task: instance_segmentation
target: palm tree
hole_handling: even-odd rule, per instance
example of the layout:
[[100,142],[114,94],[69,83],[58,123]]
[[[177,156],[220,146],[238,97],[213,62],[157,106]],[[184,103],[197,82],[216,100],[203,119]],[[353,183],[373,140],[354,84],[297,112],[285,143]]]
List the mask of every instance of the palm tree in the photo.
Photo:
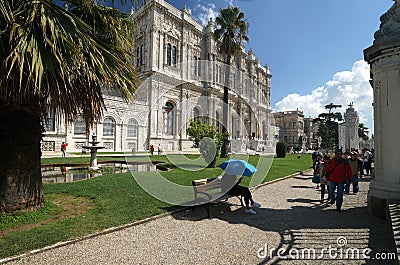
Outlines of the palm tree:
[[[228,105],[229,101],[228,94],[229,90],[228,83],[229,85],[230,70],[231,58],[241,51],[242,43],[244,41],[248,42],[247,30],[249,25],[244,19],[244,13],[242,13],[238,7],[229,6],[227,9],[219,9],[220,13],[216,20],[217,27],[214,33],[214,38],[219,46],[219,52],[225,56],[225,63],[228,65],[225,77],[223,101],[224,102],[223,111],[223,120],[222,133],[227,133],[228,113]],[[221,153],[220,157],[227,157],[227,141],[225,141],[221,148]]]
[[134,68],[130,63],[134,58],[127,48],[131,46],[132,27],[128,18],[117,10],[98,5],[92,0],[81,0],[69,1],[71,9],[67,11],[58,6],[51,0],[26,1],[22,0],[5,0],[0,2],[0,166],[0,212],[15,212],[16,210],[40,207],[44,201],[42,184],[40,159],[41,155],[40,144],[43,131],[43,120],[50,108],[70,121],[79,115],[83,116],[89,129],[100,117],[104,108],[103,91],[117,90],[126,101],[132,96],[136,88]]

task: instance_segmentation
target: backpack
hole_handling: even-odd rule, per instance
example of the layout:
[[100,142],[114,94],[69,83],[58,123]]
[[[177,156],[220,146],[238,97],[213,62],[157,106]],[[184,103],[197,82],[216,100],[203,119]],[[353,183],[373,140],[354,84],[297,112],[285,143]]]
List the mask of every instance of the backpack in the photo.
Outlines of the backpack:
[[374,157],[372,152],[368,151],[369,156],[368,157],[368,162],[371,162],[369,163],[374,162]]
[[64,151],[63,145],[61,145],[60,150],[63,151]]

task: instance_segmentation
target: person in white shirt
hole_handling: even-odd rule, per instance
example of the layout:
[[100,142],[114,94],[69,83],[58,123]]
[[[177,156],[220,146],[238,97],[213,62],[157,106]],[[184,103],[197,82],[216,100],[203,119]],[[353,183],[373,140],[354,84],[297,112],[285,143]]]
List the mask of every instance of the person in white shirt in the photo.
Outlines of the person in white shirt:
[[372,167],[371,166],[372,161],[371,160],[371,153],[368,148],[364,148],[363,154],[363,158],[364,166],[366,173],[365,175],[370,175]]

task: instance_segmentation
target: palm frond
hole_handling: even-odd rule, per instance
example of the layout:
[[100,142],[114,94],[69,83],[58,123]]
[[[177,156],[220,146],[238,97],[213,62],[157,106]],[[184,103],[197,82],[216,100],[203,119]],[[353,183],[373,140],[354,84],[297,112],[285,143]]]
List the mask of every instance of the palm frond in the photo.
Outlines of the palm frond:
[[125,100],[130,100],[137,86],[134,68],[130,63],[134,58],[130,51],[132,26],[128,18],[117,10],[100,6],[89,0],[74,1],[77,6],[70,12],[59,7],[49,0],[21,1],[14,1],[10,0],[0,3],[0,15],[5,18],[0,24],[0,45],[5,48],[0,54],[1,63],[0,80],[0,102],[8,104],[14,104],[22,106],[34,106],[43,116],[48,106],[56,108],[60,113],[64,113],[69,120],[80,114],[84,116],[87,124],[92,124],[102,115],[102,111],[105,107],[102,88],[111,89],[117,89]]
[[234,55],[241,51],[242,42],[250,40],[247,35],[248,23],[244,19],[244,13],[240,12],[240,8],[230,6],[225,9],[220,9],[220,15],[216,19],[217,28],[214,32],[214,38],[219,44],[219,52],[225,55],[229,58]]

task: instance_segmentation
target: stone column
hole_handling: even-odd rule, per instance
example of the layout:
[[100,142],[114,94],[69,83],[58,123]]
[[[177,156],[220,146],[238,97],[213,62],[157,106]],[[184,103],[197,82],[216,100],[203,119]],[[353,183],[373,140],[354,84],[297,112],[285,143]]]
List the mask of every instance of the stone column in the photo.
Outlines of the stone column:
[[380,28],[374,35],[375,39],[373,45],[364,51],[365,60],[370,64],[371,74],[374,98],[374,120],[375,154],[375,177],[371,182],[368,197],[368,209],[370,214],[381,217],[385,217],[386,211],[386,202],[392,200],[400,200],[400,174],[399,170],[400,152],[400,139],[399,135],[400,129],[400,51],[400,0],[395,0],[394,5],[390,8],[388,12],[381,16],[381,23]]

